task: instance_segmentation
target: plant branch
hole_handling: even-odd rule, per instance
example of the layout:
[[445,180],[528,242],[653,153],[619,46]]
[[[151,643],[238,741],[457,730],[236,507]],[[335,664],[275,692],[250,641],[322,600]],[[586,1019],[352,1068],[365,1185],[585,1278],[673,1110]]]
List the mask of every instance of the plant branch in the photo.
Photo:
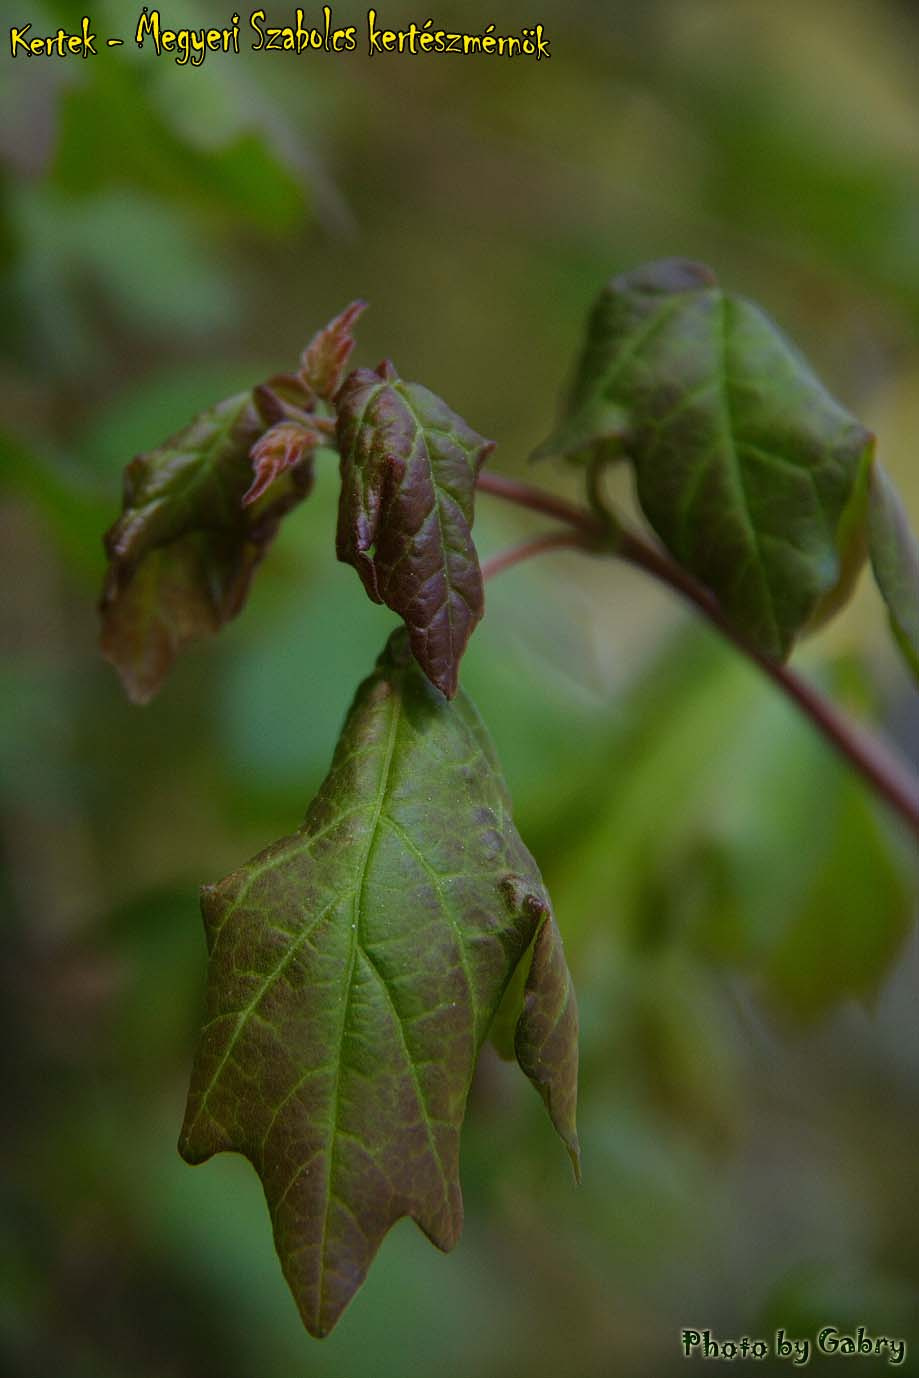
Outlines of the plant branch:
[[476,484],[479,490],[501,498],[514,504],[555,518],[578,529],[587,535],[602,538],[607,532],[607,526],[589,511],[541,489],[487,470],[480,473]]
[[584,537],[575,531],[549,531],[496,554],[482,565],[482,574],[485,581],[523,561],[555,549],[569,547],[585,549],[596,549],[593,545],[587,543]]
[[485,569],[492,573],[544,551],[563,544],[620,557],[678,593],[748,659],[753,662],[809,719],[815,727],[907,824],[913,833],[919,837],[919,781],[878,738],[872,736],[788,666],[763,655],[726,619],[715,597],[667,554],[610,517],[608,525],[591,512],[537,488],[495,474],[485,473],[479,476],[478,488],[522,507],[549,515],[575,528],[581,535],[550,541],[551,532],[494,558]]

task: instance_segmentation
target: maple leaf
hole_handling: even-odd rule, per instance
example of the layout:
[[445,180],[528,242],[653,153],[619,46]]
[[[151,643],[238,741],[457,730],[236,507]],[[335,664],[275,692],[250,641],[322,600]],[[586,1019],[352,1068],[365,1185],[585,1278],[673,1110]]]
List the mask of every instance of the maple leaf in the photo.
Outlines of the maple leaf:
[[202,895],[209,951],[208,1001],[179,1149],[194,1164],[221,1150],[235,1150],[250,1158],[264,1184],[280,1260],[308,1330],[326,1335],[359,1286],[386,1232],[402,1216],[411,1215],[438,1248],[450,1250],[461,1232],[462,1200],[458,1174],[460,1131],[476,1059],[514,970],[533,951],[516,1033],[519,1062],[539,1090],[576,1166],[577,1013],[560,939],[537,867],[513,825],[507,791],[482,722],[464,694],[449,702],[426,680],[397,631],[373,673],[357,692],[328,775],[300,828]]

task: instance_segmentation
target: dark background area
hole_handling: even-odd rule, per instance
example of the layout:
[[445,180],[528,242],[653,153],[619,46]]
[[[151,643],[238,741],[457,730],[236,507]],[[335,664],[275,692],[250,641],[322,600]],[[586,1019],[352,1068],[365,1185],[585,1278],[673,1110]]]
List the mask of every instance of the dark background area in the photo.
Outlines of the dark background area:
[[[608,275],[665,254],[696,256],[766,308],[803,348],[837,396],[880,435],[880,452],[919,523],[919,29],[912,5],[841,0],[439,3],[430,10],[381,3],[380,22],[508,31],[542,20],[552,60],[364,55],[365,9],[335,4],[334,22],[359,26],[359,53],[251,54],[242,10],[243,51],[190,69],[131,43],[139,7],[96,3],[92,27],[127,42],[90,60],[0,60],[2,597],[0,601],[3,866],[0,1361],[16,1378],[347,1378],[681,1374],[680,1327],[754,1338],[860,1324],[913,1343],[902,1372],[919,1373],[919,1066],[915,851],[901,829],[777,696],[663,592],[619,566],[560,553],[496,579],[463,671],[505,763],[519,824],[548,881],[581,997],[583,1187],[576,1189],[536,1096],[517,1071],[484,1054],[464,1134],[465,1238],[447,1258],[402,1221],[333,1337],[319,1345],[304,1334],[276,1263],[260,1185],[246,1162],[228,1155],[191,1171],[175,1150],[203,993],[205,952],[196,892],[296,825],[324,773],[349,700],[393,621],[333,557],[336,461],[326,454],[313,498],[288,520],[237,623],[184,657],[151,707],[131,708],[95,646],[103,531],[118,514],[121,467],[209,403],[293,363],[309,335],[356,295],[368,298],[355,361],[373,366],[385,354],[499,443],[491,464],[575,496],[575,479],[551,462],[528,472],[526,456],[549,430],[591,300]],[[919,761],[918,699],[894,653],[869,579],[851,607],[796,655],[803,671]],[[484,557],[539,526],[481,498],[476,537]],[[77,24],[85,6],[35,2],[3,23]],[[230,10],[169,2],[163,24],[227,23]],[[269,22],[289,23],[293,9],[268,5]],[[788,1372],[770,1361],[734,1371]],[[858,1375],[888,1370],[858,1358]]]

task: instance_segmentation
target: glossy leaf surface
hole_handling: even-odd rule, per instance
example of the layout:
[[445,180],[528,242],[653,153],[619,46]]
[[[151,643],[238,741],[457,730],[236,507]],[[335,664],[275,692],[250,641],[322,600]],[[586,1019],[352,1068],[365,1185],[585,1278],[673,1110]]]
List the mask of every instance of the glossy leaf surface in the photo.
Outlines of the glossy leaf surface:
[[561,453],[578,461],[599,462],[627,456],[634,465],[639,501],[652,526],[674,557],[714,592],[732,621],[766,654],[784,659],[800,631],[823,609],[838,584],[851,582],[853,541],[857,542],[866,479],[873,452],[873,437],[830,396],[801,357],[757,306],[720,289],[708,268],[680,260],[666,260],[613,279],[603,291],[590,318],[586,342],[560,426],[538,453]]
[[403,617],[409,632],[413,652],[433,684],[450,698],[456,693],[460,660],[469,638],[484,611],[482,576],[471,534],[475,485],[480,467],[494,445],[476,433],[439,398],[419,384],[402,382],[391,365],[383,364],[378,371],[357,370],[347,378],[337,399],[342,485],[337,537],[338,558],[355,566],[371,599],[384,603]]
[[577,1016],[561,945],[538,870],[512,823],[508,796],[482,723],[464,694],[449,702],[425,680],[400,631],[392,638],[374,674],[359,689],[329,772],[301,827],[202,896],[209,951],[208,1004],[180,1147],[189,1162],[199,1162],[222,1150],[236,1150],[251,1159],[263,1182],[282,1266],[309,1330],[326,1335],[361,1282],[384,1235],[397,1219],[410,1214],[439,1249],[451,1249],[460,1233],[459,1136],[476,1057],[515,968],[536,939],[517,1036],[519,1061],[539,1090],[576,1164]]

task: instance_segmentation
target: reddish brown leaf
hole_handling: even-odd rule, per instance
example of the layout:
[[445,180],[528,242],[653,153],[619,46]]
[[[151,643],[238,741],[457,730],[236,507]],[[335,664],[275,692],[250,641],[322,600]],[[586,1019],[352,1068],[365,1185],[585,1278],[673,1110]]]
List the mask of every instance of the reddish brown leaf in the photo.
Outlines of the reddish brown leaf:
[[135,458],[125,472],[124,512],[104,538],[110,563],[101,598],[102,652],[117,668],[130,699],[143,704],[155,695],[181,647],[191,640],[213,633],[239,612],[245,600],[253,572],[276,531],[281,517],[308,494],[313,478],[307,463],[291,469],[257,501],[244,508],[242,500],[252,478],[250,450],[266,425],[252,393],[242,393],[210,409],[159,448]]
[[477,472],[494,445],[475,432],[439,398],[419,384],[403,382],[388,362],[375,371],[357,370],[348,377],[338,397],[338,438],[342,478],[337,539],[338,558],[355,566],[370,597],[391,607],[405,619],[415,656],[432,682],[449,698],[456,692],[460,659],[484,608],[482,577],[471,533]]
[[352,327],[366,308],[366,302],[357,299],[312,338],[302,355],[300,376],[314,393],[327,401],[332,401],[340,389],[346,366],[354,345]]
[[278,422],[256,441],[250,454],[254,476],[252,484],[243,496],[242,501],[245,505],[252,504],[286,471],[305,462],[309,462],[313,451],[322,441],[322,436],[317,429],[304,426],[294,422]]

